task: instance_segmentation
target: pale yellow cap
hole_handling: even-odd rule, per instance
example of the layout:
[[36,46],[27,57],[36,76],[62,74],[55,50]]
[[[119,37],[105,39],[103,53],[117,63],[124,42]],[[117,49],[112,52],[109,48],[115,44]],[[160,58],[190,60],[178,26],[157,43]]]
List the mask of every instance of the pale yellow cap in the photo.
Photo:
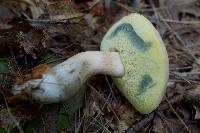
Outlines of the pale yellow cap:
[[140,112],[144,114],[147,114],[155,110],[161,101],[165,91],[169,73],[169,64],[166,49],[162,40],[159,34],[150,21],[143,16],[136,13],[134,13],[124,17],[119,21],[111,27],[104,37],[101,43],[101,51],[117,51],[120,53],[121,59],[125,69],[125,75],[121,78],[113,78],[114,82],[118,88],[133,106]]

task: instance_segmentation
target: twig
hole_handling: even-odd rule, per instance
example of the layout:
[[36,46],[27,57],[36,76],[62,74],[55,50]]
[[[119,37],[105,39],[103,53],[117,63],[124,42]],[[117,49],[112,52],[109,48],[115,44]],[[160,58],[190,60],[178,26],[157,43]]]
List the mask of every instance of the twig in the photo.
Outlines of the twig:
[[105,78],[110,90],[110,91],[112,94],[114,98],[115,101],[116,99],[116,98],[114,94],[113,89],[109,81],[107,76],[105,74]]
[[169,6],[158,7],[153,9],[149,8],[141,9],[134,9],[128,6],[123,4],[124,3],[117,2],[113,2],[118,6],[119,6],[129,12],[151,12],[155,10],[155,11],[159,11],[171,8],[175,6],[178,7],[189,4],[196,2],[198,0],[189,0],[191,1],[176,4]]
[[126,133],[135,133],[142,129],[143,127],[153,120],[153,119],[155,115],[155,113],[153,112],[150,114],[135,125],[133,126],[135,127],[127,129]]
[[88,10],[91,10],[97,6],[102,0],[96,0],[92,6],[88,8],[90,9]]
[[106,133],[111,133],[111,131],[109,131],[109,129],[104,126],[106,125],[104,125],[97,120],[96,118],[92,117],[91,118],[95,121],[102,127],[104,128],[102,129],[104,129],[108,132]]
[[181,21],[177,20],[167,19],[162,18],[161,20],[166,22],[171,23],[184,24],[194,24],[197,25],[195,24],[200,24],[200,21]]
[[66,25],[74,24],[78,24],[82,25],[80,24],[82,23],[76,22],[71,21],[76,18],[83,17],[81,16],[75,16],[77,17],[73,17],[69,18],[56,21],[57,20],[49,20],[51,19],[44,20],[40,19],[42,20],[29,19],[25,19],[20,17],[15,17],[14,16],[13,21],[19,22],[17,21],[21,21],[31,26],[37,28],[35,29],[40,29],[47,28],[53,26],[61,25],[65,25],[68,24]]
[[78,126],[76,130],[75,128],[75,133],[78,133],[83,122],[83,120],[86,114],[86,113],[85,111],[82,117],[79,125]]
[[[200,63],[198,63],[198,59],[192,54],[191,50],[186,47],[186,43],[183,41],[178,33],[174,31],[174,28],[173,30],[171,26],[170,28],[170,26],[166,21],[162,21],[163,20],[164,19],[160,13],[158,11],[154,10],[154,12],[157,20],[160,20],[163,22],[170,31],[172,31],[172,32],[174,36],[175,38],[176,36],[176,38],[186,49],[187,50],[183,49],[182,50],[191,55],[191,56],[195,61],[195,62],[199,67],[200,65]],[[153,0],[151,0],[151,4],[153,8],[154,9],[155,7],[152,1]]]
[[182,119],[175,110],[167,98],[166,99],[166,100],[171,110],[173,111],[180,121],[184,126],[189,133],[192,133],[188,127]]
[[[183,95],[177,95],[175,96],[174,96],[171,98],[170,99],[168,102],[172,105],[180,103],[184,98]],[[161,103],[161,104],[158,108],[158,109],[156,110],[161,111],[165,110],[169,108],[169,106],[167,102],[163,102],[165,103]]]
[[[107,99],[106,99],[102,96],[101,96],[97,90],[91,85],[89,83],[87,84],[90,88],[91,89],[92,89],[94,93],[100,97],[103,101],[104,103],[103,108],[104,108],[106,104],[107,106],[113,113],[115,117],[118,121],[120,121],[119,118],[115,112],[112,108],[113,107],[109,104],[108,103],[108,98],[109,98],[111,93],[110,93]],[[95,117],[91,117],[93,118],[93,122],[92,120],[89,125],[88,125],[86,129],[92,124],[94,123],[94,120],[98,120],[96,118],[100,116],[101,112],[99,112]]]
[[172,129],[169,127],[168,120],[165,116],[158,111],[155,111],[156,115],[160,118],[166,128],[167,128],[168,132],[174,132],[170,130]]
[[198,89],[200,88],[194,88],[196,89],[192,89],[188,91],[184,94],[184,98],[194,105],[198,107],[199,109],[200,107],[200,93]]
[[24,132],[19,123],[11,112],[6,99],[4,95],[3,95],[6,107],[7,110],[9,115],[10,115],[10,117],[13,121],[17,127],[20,133],[24,133]]
[[[114,115],[117,119],[119,121],[120,121],[119,117],[117,115],[113,109],[112,109],[111,105],[110,105],[107,103],[108,108],[112,111]],[[98,92],[92,85],[88,84],[89,87],[97,94],[98,94]],[[105,102],[106,101],[104,97],[100,96],[104,101]]]
[[[171,110],[173,111],[180,121],[185,127],[189,133],[191,133],[190,129],[189,129],[185,123],[175,110],[167,98],[166,99],[166,100]],[[164,21],[164,23],[167,27],[169,30],[173,31],[174,34],[178,41],[179,40],[182,44],[182,45],[186,47],[185,43],[175,31]],[[161,16],[159,12],[155,12],[157,11],[155,9],[154,12],[157,19],[160,18],[161,18]],[[152,0],[150,0],[151,5],[153,9],[155,8],[154,4],[153,4]],[[195,57],[194,59],[196,59]]]
[[[200,81],[193,80],[189,79],[186,77],[184,77],[175,73],[171,72],[171,74],[172,74],[181,78],[181,79],[189,84],[193,84],[191,83],[196,84],[200,85]],[[180,81],[175,81],[178,82],[182,82]]]
[[134,9],[123,4],[119,2],[114,2],[116,5],[126,10],[127,11],[133,13],[138,11]]

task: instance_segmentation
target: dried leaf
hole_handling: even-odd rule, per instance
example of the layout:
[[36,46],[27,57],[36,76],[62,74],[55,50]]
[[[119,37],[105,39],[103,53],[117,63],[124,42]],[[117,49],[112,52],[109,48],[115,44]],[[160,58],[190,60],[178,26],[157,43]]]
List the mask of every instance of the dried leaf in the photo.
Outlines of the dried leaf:
[[3,30],[9,29],[13,26],[8,24],[8,23],[14,15],[9,9],[10,8],[0,5],[0,30],[5,29]]
[[193,106],[195,110],[195,119],[200,119],[200,100],[199,102],[200,96],[200,87],[199,84],[196,88],[189,91],[185,94],[186,99],[191,103],[192,103]]
[[35,30],[30,30],[30,31],[26,33],[22,32],[21,31],[18,35],[18,40],[25,52],[26,53],[30,55],[35,59],[37,58],[37,53],[41,50],[47,48],[48,48],[49,43],[48,45],[48,43],[51,38],[48,38],[50,37],[46,35],[39,32]]
[[157,116],[154,118],[153,125],[153,131],[156,133],[167,133],[166,128],[161,119]]
[[8,113],[7,109],[4,108],[0,110],[0,127],[3,128],[11,129],[15,127],[16,127],[16,124],[13,119],[13,116],[15,120],[16,118],[16,121],[20,123],[20,122],[24,120],[28,120],[31,118],[29,117],[24,115],[17,112],[15,111],[17,110],[12,110],[10,107],[10,110],[12,114]]
[[121,133],[125,132],[129,127],[129,125],[124,121],[119,121],[118,126],[118,132]]
[[43,13],[44,15],[44,9],[43,9],[39,6],[39,2],[36,2],[39,0],[22,0],[20,1],[26,3],[26,5],[29,9],[30,8],[32,14],[32,18],[35,19],[39,18]]
[[134,109],[131,105],[127,103],[128,104],[125,104],[121,105],[116,111],[118,112],[116,112],[121,119],[122,121],[127,122],[125,123],[129,126],[134,125],[132,124],[136,121],[135,117],[136,113],[135,114],[136,110],[134,110]]
[[76,7],[72,1],[70,0],[63,0],[50,2],[52,1],[48,0],[47,1],[43,1],[47,6],[46,8],[49,15],[50,20],[58,21],[67,20],[73,18],[77,18],[83,16],[83,14],[77,11]]
[[33,19],[37,19],[38,18],[43,14],[44,14],[44,11],[40,6],[38,2],[38,0],[12,0],[12,1],[10,0],[8,1],[0,1],[1,4],[12,7],[15,11],[15,13],[19,15],[20,17],[20,13],[27,10],[28,9],[30,9],[31,15]]

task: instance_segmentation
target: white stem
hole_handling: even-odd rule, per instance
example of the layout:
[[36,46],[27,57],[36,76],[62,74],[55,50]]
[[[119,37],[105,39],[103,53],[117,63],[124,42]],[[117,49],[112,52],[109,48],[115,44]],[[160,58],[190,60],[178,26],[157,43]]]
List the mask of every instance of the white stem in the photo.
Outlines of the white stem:
[[30,94],[34,100],[44,103],[54,103],[66,100],[72,96],[77,93],[83,84],[92,76],[98,74],[107,74],[116,77],[122,77],[124,74],[124,68],[120,58],[120,55],[116,52],[109,52],[109,53],[97,51],[89,51],[87,52],[82,52],[55,66],[46,73],[44,74],[43,75],[42,79],[31,80],[26,82],[22,85],[17,85],[13,87],[13,93],[17,93],[17,90],[23,90]]

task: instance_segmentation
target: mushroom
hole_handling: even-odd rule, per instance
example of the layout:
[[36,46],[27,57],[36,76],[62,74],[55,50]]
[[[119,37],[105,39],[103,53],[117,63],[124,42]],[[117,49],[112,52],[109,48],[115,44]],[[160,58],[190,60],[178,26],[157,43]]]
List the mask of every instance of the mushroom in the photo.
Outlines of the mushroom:
[[68,99],[77,93],[83,84],[92,76],[98,74],[107,74],[111,76],[117,87],[133,106],[140,112],[144,114],[147,114],[151,112],[158,106],[162,99],[166,87],[166,83],[168,79],[168,59],[166,50],[163,42],[159,34],[150,22],[140,14],[134,13],[123,18],[111,27],[104,37],[101,43],[101,51],[89,51],[80,53],[70,58],[62,63],[55,66],[43,74],[42,78],[30,80],[21,85],[15,85],[12,90],[13,94],[17,94],[22,90],[31,95],[34,100],[43,103],[54,103],[63,101]]

